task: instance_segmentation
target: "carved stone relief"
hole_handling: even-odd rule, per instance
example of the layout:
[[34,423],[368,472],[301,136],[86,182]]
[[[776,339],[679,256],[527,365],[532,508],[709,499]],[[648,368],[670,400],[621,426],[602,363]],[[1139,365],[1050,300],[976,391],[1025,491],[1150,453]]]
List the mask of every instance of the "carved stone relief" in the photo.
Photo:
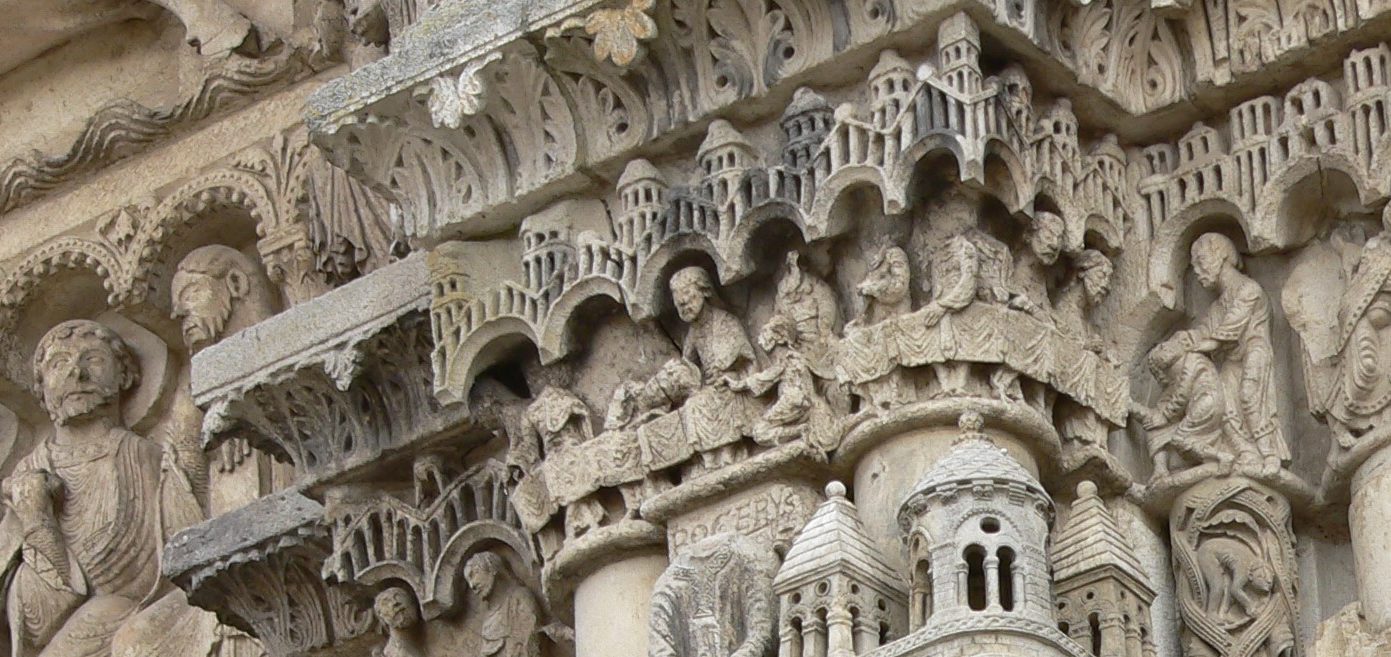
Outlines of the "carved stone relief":
[[[1391,627],[1391,512],[1390,349],[1391,47],[1380,43],[1391,5],[1370,0],[1067,0],[720,0],[159,2],[173,17],[130,3],[15,11],[32,24],[72,9],[59,37],[101,39],[126,15],[188,32],[212,58],[182,76],[166,110],[127,102],[73,121],[77,143],[66,155],[21,157],[0,173],[0,547],[11,652],[37,655],[663,657],[1023,656],[1256,657],[1381,654]],[[60,107],[25,75],[70,55],[45,52],[7,73],[19,48],[0,46],[0,116],[15,103]]]

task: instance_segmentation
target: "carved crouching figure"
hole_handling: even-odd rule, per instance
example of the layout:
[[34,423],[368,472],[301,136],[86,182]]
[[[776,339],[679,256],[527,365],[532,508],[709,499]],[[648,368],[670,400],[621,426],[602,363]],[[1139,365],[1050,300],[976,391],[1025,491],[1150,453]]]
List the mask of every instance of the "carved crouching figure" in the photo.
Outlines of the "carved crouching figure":
[[1196,551],[1199,570],[1207,585],[1206,611],[1216,619],[1231,620],[1234,604],[1240,607],[1236,612],[1241,619],[1254,617],[1260,610],[1256,596],[1267,596],[1272,592],[1273,579],[1268,567],[1248,544],[1235,538],[1225,537],[1209,538],[1199,545]]
[[759,336],[760,347],[770,354],[772,362],[770,366],[741,380],[732,378],[726,383],[731,389],[739,391],[746,390],[761,396],[776,387],[777,398],[753,425],[752,438],[761,445],[777,445],[801,437],[821,448],[830,451],[834,432],[830,408],[817,392],[812,368],[806,359],[793,345],[796,338],[796,322],[789,317],[775,314],[765,325]]
[[6,482],[8,510],[0,524],[0,558],[7,568],[5,599],[12,653],[57,657],[104,654],[175,655],[209,654],[216,621],[208,613],[188,607],[181,591],[168,592],[159,576],[159,557],[164,544],[175,532],[202,519],[202,512],[177,457],[120,425],[119,396],[138,382],[135,359],[117,333],[94,321],[74,320],[58,324],[40,340],[34,358],[36,388],[56,427],[53,435],[38,445]]
[[1156,346],[1147,358],[1152,373],[1164,388],[1162,397],[1153,409],[1135,404],[1133,411],[1148,433],[1149,447],[1154,467],[1152,477],[1158,479],[1169,474],[1171,456],[1208,462],[1232,463],[1234,456],[1225,439],[1226,403],[1217,369],[1206,355],[1192,350],[1181,333]]

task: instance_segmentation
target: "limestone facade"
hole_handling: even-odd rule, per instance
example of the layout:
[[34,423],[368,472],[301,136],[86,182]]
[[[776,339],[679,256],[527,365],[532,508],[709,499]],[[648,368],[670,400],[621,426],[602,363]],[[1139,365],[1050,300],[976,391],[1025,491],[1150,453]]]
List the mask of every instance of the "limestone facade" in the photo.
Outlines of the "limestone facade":
[[1336,0],[0,0],[9,18],[0,31],[0,520],[1,649],[17,657],[444,657],[1333,657],[1391,656],[1391,141],[1391,1]]

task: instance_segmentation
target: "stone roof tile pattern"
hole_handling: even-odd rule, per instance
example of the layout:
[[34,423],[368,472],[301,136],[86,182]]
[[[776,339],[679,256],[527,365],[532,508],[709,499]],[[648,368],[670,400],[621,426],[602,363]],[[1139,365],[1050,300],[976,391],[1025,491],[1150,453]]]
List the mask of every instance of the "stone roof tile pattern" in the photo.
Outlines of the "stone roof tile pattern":
[[984,480],[1019,483],[1042,495],[1046,494],[1036,478],[1006,452],[981,432],[982,422],[978,415],[967,413],[959,421],[963,434],[953,443],[950,453],[940,460],[919,480],[910,497],[952,484]]
[[855,506],[846,498],[844,486],[837,481],[826,486],[827,500],[815,512],[793,542],[774,581],[774,589],[780,593],[797,587],[812,579],[838,572],[849,572],[873,582],[892,586],[899,578],[866,533]]
[[1115,519],[1097,494],[1097,487],[1092,482],[1082,482],[1078,487],[1078,499],[1073,502],[1071,515],[1058,535],[1053,552],[1053,565],[1056,579],[1059,581],[1112,566],[1148,588],[1148,582],[1138,561]]

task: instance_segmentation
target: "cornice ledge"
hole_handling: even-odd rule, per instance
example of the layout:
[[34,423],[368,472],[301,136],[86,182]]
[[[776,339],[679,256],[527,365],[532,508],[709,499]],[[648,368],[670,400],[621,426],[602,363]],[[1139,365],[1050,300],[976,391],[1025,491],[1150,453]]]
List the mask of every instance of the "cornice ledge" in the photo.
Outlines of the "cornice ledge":
[[282,380],[305,368],[320,367],[343,389],[352,377],[351,359],[355,347],[412,313],[426,311],[429,306],[429,287],[424,254],[416,254],[374,272],[347,285],[295,306],[196,354],[192,360],[191,383],[195,403],[203,406],[243,394],[253,387]]

